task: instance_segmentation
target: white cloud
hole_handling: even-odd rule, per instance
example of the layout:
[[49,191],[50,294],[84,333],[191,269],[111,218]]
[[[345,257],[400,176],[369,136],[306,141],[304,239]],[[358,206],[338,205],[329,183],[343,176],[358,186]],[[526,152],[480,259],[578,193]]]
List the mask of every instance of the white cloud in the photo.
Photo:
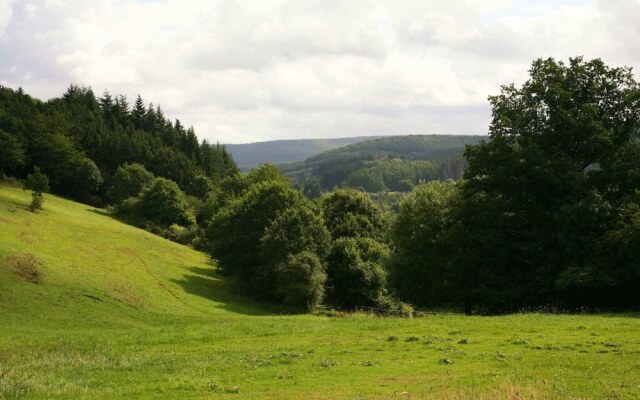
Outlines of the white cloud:
[[602,0],[535,1],[531,0],[452,1],[384,0],[220,0],[214,1],[182,0],[145,1],[127,0],[41,0],[19,1],[0,0],[0,84],[22,88],[42,99],[61,95],[70,83],[90,85],[97,94],[108,88],[112,94],[126,94],[131,101],[140,92],[144,100],[162,104],[165,115],[193,125],[200,137],[228,143],[284,138],[339,137],[357,135],[425,133],[486,133],[490,112],[486,96],[497,93],[501,84],[525,81],[531,60],[541,57],[567,58],[571,56],[600,57],[609,64],[640,67],[640,54],[635,43],[640,34],[640,0],[613,2]]

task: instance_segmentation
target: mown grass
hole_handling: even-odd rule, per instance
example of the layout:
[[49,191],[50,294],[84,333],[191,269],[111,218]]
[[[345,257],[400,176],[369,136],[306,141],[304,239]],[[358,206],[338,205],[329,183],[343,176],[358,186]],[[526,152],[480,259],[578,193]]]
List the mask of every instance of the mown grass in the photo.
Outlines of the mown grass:
[[147,398],[194,399],[236,398],[349,399],[423,398],[428,399],[548,399],[581,398],[640,399],[640,320],[637,315],[568,315],[524,314],[496,317],[473,317],[443,314],[413,319],[381,318],[361,314],[338,318],[315,315],[282,315],[236,294],[232,284],[219,277],[205,255],[113,220],[104,211],[47,195],[42,213],[28,212],[29,193],[14,188],[0,187],[0,398],[59,399]]

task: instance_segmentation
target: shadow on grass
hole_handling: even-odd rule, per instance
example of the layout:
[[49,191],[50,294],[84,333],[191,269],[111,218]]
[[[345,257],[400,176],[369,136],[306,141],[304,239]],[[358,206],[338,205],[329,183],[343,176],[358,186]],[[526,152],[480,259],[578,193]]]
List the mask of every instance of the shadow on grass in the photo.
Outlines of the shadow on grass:
[[213,267],[209,268],[193,267],[188,269],[194,274],[186,275],[181,280],[173,280],[173,282],[178,284],[188,293],[199,296],[216,303],[216,307],[235,313],[256,316],[263,316],[279,314],[278,310],[264,304],[256,302],[241,295],[242,287],[230,278],[220,276]]
[[103,210],[95,208],[90,208],[86,210],[102,216],[110,217],[119,221],[122,222],[111,213],[105,210]]
[[30,211],[29,206],[29,202],[23,202],[17,201],[10,199],[6,199],[6,198],[2,200],[7,206],[7,210],[11,212],[14,212],[18,210],[25,211],[23,210]]

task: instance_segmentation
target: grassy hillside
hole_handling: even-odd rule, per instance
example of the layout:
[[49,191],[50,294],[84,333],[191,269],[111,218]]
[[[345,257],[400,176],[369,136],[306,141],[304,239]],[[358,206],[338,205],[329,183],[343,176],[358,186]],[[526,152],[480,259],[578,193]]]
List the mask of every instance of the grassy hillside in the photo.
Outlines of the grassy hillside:
[[370,136],[368,137],[357,137],[330,139],[311,139],[289,140],[280,140],[261,142],[242,144],[229,144],[225,145],[226,149],[231,153],[238,166],[243,170],[247,170],[253,167],[266,162],[277,164],[303,160],[313,155],[321,153],[328,150],[372,139],[377,137]]
[[104,211],[47,195],[42,213],[27,212],[30,194],[19,189],[0,186],[0,399],[112,399],[116,398],[177,399],[246,398],[336,399],[441,398],[457,399],[532,398],[639,398],[640,387],[640,321],[637,315],[559,315],[527,314],[498,317],[472,317],[442,314],[412,319],[379,318],[365,315],[334,317],[315,315],[281,315],[235,294],[231,284],[218,277],[205,255],[113,220]]
[[[310,157],[303,161],[281,165],[281,170],[299,183],[308,182],[318,182],[324,190],[329,190],[336,186],[360,187],[370,192],[379,192],[387,190],[398,191],[407,191],[411,184],[436,179],[459,179],[466,166],[462,156],[465,146],[475,144],[488,137],[484,136],[443,135],[410,135],[379,138],[341,147]],[[403,181],[410,182],[409,185],[401,183]]]

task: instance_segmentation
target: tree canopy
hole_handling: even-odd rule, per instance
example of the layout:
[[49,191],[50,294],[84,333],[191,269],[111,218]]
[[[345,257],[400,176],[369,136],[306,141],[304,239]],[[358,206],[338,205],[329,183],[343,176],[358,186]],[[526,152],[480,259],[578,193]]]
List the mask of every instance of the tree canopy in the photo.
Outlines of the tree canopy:
[[[461,252],[457,260],[462,293],[469,308],[480,305],[491,310],[515,309],[524,305],[565,304],[583,290],[581,282],[586,275],[608,276],[617,267],[608,262],[606,235],[620,217],[617,211],[640,186],[637,172],[640,167],[637,141],[640,130],[640,88],[633,78],[630,68],[610,68],[599,59],[586,61],[579,57],[568,60],[568,64],[551,59],[533,61],[530,78],[522,87],[504,86],[500,94],[490,97],[493,112],[489,142],[467,148],[466,155],[469,165],[462,188],[462,204],[458,217],[460,224],[457,237],[462,247],[473,251]],[[600,287],[589,287],[595,299],[597,291],[611,293],[615,283],[596,278]]]

